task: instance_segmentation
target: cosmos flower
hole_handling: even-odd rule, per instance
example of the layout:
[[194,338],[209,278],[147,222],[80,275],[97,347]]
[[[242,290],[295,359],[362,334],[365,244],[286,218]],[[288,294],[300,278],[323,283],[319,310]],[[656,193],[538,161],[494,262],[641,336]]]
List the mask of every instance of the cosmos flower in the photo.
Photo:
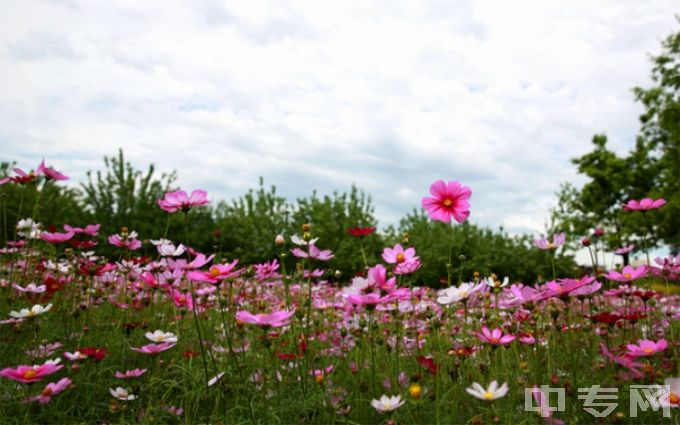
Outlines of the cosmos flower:
[[178,211],[188,212],[192,207],[206,205],[210,202],[207,198],[207,192],[201,189],[193,190],[190,196],[183,190],[173,192],[169,192],[165,194],[163,199],[159,199],[157,202],[161,209],[169,213],[174,213]]
[[633,281],[639,279],[643,277],[647,274],[647,267],[644,265],[634,268],[631,266],[625,266],[620,274],[616,271],[612,270],[603,275],[609,280],[623,282],[628,282]]
[[510,334],[503,334],[502,330],[496,327],[492,332],[485,325],[480,332],[475,332],[476,336],[482,341],[496,345],[507,345],[514,341],[516,337]]
[[124,379],[135,378],[141,376],[148,371],[146,370],[148,369],[134,369],[132,370],[128,370],[124,372],[118,372],[120,371],[115,372],[115,377],[120,379]]
[[352,227],[347,229],[347,233],[357,238],[369,235],[375,232],[376,228],[371,226],[369,227]]
[[155,355],[170,349],[177,345],[169,342],[164,342],[157,344],[149,344],[138,348],[136,347],[132,347],[131,350],[139,353],[151,355]]
[[509,389],[507,383],[503,383],[499,388],[498,386],[498,382],[494,380],[489,385],[487,389],[485,389],[478,383],[474,382],[470,388],[466,388],[466,392],[471,395],[479,399],[489,401],[504,397],[507,393]]
[[375,408],[378,412],[383,413],[388,413],[393,411],[401,407],[404,403],[400,395],[389,397],[386,395],[382,395],[379,400],[373,399],[371,402],[371,406]]
[[64,366],[57,364],[62,360],[58,358],[54,360],[47,360],[44,364],[31,366],[25,365],[18,366],[16,369],[10,368],[6,368],[0,371],[0,377],[4,377],[22,383],[27,383],[38,382],[44,377],[52,374],[60,370]]
[[547,250],[553,250],[564,244],[566,239],[565,233],[561,233],[557,234],[553,234],[552,241],[548,241],[547,238],[534,239],[534,245],[540,249]]
[[19,311],[20,312],[12,311],[9,314],[10,316],[17,319],[22,318],[32,317],[43,314],[47,312],[52,308],[52,304],[48,304],[48,305],[44,307],[41,305],[37,304],[28,309],[24,308]]
[[124,401],[131,401],[136,399],[136,396],[130,393],[128,390],[121,387],[117,387],[115,390],[109,387],[109,391],[112,396],[113,397],[119,400]]
[[72,382],[71,379],[65,377],[58,381],[54,383],[50,383],[45,386],[40,395],[30,397],[24,400],[25,403],[30,402],[34,402],[36,401],[42,404],[45,404],[49,402],[53,396],[62,392],[70,386]]
[[153,342],[158,343],[164,342],[175,343],[178,341],[178,337],[174,333],[170,332],[165,332],[161,330],[157,330],[152,333],[150,332],[146,332],[145,335],[146,338]]
[[459,223],[464,222],[470,216],[470,205],[468,201],[471,196],[471,192],[470,188],[463,186],[457,181],[449,181],[448,184],[442,180],[438,180],[430,186],[430,192],[433,197],[423,197],[421,203],[431,219],[437,221],[441,221],[445,223],[450,223],[452,217]]
[[290,251],[295,256],[299,258],[305,258],[316,259],[320,261],[328,261],[333,258],[332,250],[319,250],[315,245],[310,242],[308,248],[307,252],[299,248],[295,248]]
[[630,200],[625,204],[623,206],[624,210],[629,212],[632,211],[639,211],[644,212],[650,210],[657,209],[666,204],[666,200],[662,198],[655,200],[648,198],[644,198],[638,201],[636,200]]
[[668,345],[667,341],[664,338],[656,342],[651,340],[639,340],[637,345],[633,344],[628,344],[626,347],[628,351],[627,355],[634,357],[641,357],[650,356],[662,351],[666,349]]
[[36,171],[36,175],[44,175],[47,180],[51,180],[58,181],[68,180],[69,178],[60,172],[46,166],[45,165],[44,158]]
[[40,234],[40,238],[49,243],[56,244],[65,242],[73,238],[75,234],[72,232],[63,233],[55,232],[43,232]]
[[284,310],[278,311],[268,314],[256,314],[254,315],[247,311],[242,310],[237,312],[235,316],[238,321],[245,323],[257,325],[263,327],[279,327],[287,325],[294,314],[294,311],[289,312]]
[[631,244],[630,245],[624,246],[619,248],[615,250],[615,254],[619,255],[623,255],[631,252],[635,247],[635,245]]
[[452,287],[441,290],[438,295],[437,302],[443,305],[448,305],[460,301],[466,300],[469,296],[478,292],[482,289],[483,284],[467,283],[463,283],[458,287]]

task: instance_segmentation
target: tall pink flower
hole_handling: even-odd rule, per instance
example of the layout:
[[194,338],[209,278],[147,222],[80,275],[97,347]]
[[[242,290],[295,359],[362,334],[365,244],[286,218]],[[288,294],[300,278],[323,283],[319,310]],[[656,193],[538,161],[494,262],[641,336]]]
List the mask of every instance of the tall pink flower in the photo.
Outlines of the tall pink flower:
[[623,282],[628,282],[639,279],[643,277],[647,274],[647,267],[644,265],[635,268],[631,266],[625,266],[622,271],[622,273],[613,270],[608,272],[604,276],[609,280]]
[[70,231],[66,233],[52,232],[54,233],[46,232],[42,232],[40,236],[44,241],[54,244],[63,243],[73,238],[74,236],[74,232]]
[[210,202],[207,198],[207,191],[201,189],[193,190],[190,196],[183,190],[173,192],[169,192],[165,194],[163,199],[158,199],[158,204],[160,208],[169,213],[174,213],[178,211],[188,212],[192,207],[206,205]]
[[45,161],[43,160],[40,164],[36,172],[37,175],[45,174],[46,179],[51,180],[60,181],[64,180],[68,180],[69,178],[60,172],[53,169],[45,166]]
[[22,402],[34,402],[36,401],[42,404],[45,404],[49,402],[53,396],[62,392],[70,386],[72,382],[70,378],[63,378],[57,382],[47,384],[45,388],[42,391],[40,395],[29,397]]
[[257,325],[263,327],[279,327],[287,325],[294,314],[294,311],[287,311],[283,310],[274,312],[269,314],[256,314],[254,315],[247,311],[242,310],[237,312],[235,316],[238,321],[245,323]]
[[666,200],[664,198],[660,198],[656,200],[653,200],[649,198],[645,198],[639,201],[635,200],[629,200],[626,204],[622,204],[625,211],[639,211],[643,212],[654,209],[657,209],[666,204]]
[[430,186],[430,192],[433,197],[423,197],[421,206],[425,209],[432,220],[441,221],[449,224],[452,216],[459,223],[463,222],[470,216],[470,205],[468,201],[471,196],[471,189],[462,185],[457,181],[449,181],[447,185],[443,180],[438,180]]
[[327,249],[325,250],[319,250],[314,244],[310,243],[307,252],[299,248],[295,248],[290,251],[295,256],[299,258],[306,258],[315,259],[321,261],[328,261],[333,258],[332,251]]
[[552,241],[548,241],[547,238],[542,238],[534,240],[534,245],[540,249],[547,250],[552,250],[557,248],[565,243],[566,238],[565,233],[561,233],[557,234],[553,234]]
[[516,337],[510,334],[503,334],[502,330],[496,327],[492,332],[485,325],[480,332],[475,332],[476,336],[482,341],[496,345],[507,345],[514,341]]
[[222,280],[238,276],[242,274],[243,270],[234,270],[239,260],[234,260],[233,262],[225,264],[215,264],[208,269],[208,271],[190,271],[186,274],[188,279],[194,281],[210,283],[217,283]]
[[123,249],[134,250],[141,248],[142,244],[140,240],[136,239],[138,235],[136,231],[133,231],[128,234],[116,234],[108,236],[108,242],[112,245],[116,246]]
[[641,357],[650,356],[666,349],[668,345],[667,341],[664,338],[656,342],[651,340],[639,340],[637,345],[633,344],[628,344],[626,347],[628,351],[626,354],[633,357]]
[[18,382],[27,383],[31,383],[40,381],[44,377],[52,374],[60,370],[64,366],[59,364],[60,358],[55,360],[49,360],[42,365],[33,365],[35,366],[21,365],[15,369],[11,368],[6,368],[0,371],[0,377],[4,377]]

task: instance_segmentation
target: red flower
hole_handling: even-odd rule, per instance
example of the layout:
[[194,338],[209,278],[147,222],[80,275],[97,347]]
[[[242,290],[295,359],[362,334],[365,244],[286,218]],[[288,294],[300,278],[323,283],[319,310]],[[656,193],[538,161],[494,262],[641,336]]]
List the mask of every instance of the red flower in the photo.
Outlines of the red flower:
[[438,366],[434,361],[432,357],[419,355],[416,358],[419,364],[428,370],[432,375],[436,375],[438,370]]
[[355,237],[361,237],[369,235],[375,232],[376,228],[377,227],[352,227],[347,229],[347,233]]
[[92,347],[85,347],[81,348],[77,348],[76,351],[80,352],[80,353],[93,358],[98,361],[102,360],[106,357],[107,353],[107,348],[105,347],[98,348]]

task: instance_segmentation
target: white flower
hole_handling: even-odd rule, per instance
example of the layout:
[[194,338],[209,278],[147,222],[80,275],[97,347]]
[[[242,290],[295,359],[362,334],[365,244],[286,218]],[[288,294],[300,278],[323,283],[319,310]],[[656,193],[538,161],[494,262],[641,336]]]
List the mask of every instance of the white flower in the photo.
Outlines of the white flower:
[[374,399],[371,402],[372,407],[381,413],[384,413],[393,411],[400,407],[404,402],[399,395],[391,397],[384,395],[378,400]]
[[207,385],[210,387],[211,386],[212,386],[223,377],[225,373],[223,372],[221,372],[209,380]]
[[34,283],[29,283],[25,288],[13,282],[12,286],[18,291],[23,293],[27,292],[34,293],[42,293],[46,291],[46,285],[37,285]]
[[170,240],[162,238],[158,240],[151,240],[150,242],[156,247],[158,251],[161,256],[171,256],[173,257],[182,255],[186,251],[186,247],[181,244],[176,247]]
[[135,400],[136,396],[132,394],[131,394],[125,389],[121,387],[117,387],[115,390],[111,388],[109,388],[110,394],[115,398],[122,401],[128,401]]
[[153,342],[159,343],[164,342],[175,343],[178,341],[178,337],[174,333],[170,332],[165,332],[161,330],[157,330],[153,333],[149,332],[145,333],[146,338]]
[[502,288],[508,285],[509,283],[509,279],[506,275],[504,278],[502,282],[493,277],[486,278],[484,282],[490,287],[493,288]]
[[466,388],[466,392],[475,397],[479,399],[489,401],[504,397],[507,393],[509,388],[508,389],[507,383],[503,383],[499,389],[498,382],[494,380],[489,385],[488,389],[484,389],[480,384],[475,382],[470,388]]
[[21,309],[19,312],[13,311],[10,312],[10,316],[14,318],[23,318],[36,316],[44,313],[48,311],[52,308],[52,304],[48,304],[48,305],[44,307],[36,303],[31,309]]
[[17,234],[22,237],[29,239],[35,239],[40,238],[41,233],[42,233],[41,229],[42,225],[35,222],[30,218],[19,220],[16,226],[17,230]]
[[441,304],[446,305],[454,303],[465,299],[471,295],[479,291],[480,286],[476,285],[473,283],[463,283],[458,287],[452,287],[441,290],[438,295],[437,302]]
[[318,239],[319,238],[316,238],[312,239],[308,242],[301,238],[297,235],[293,235],[290,240],[295,244],[299,246],[314,245]]

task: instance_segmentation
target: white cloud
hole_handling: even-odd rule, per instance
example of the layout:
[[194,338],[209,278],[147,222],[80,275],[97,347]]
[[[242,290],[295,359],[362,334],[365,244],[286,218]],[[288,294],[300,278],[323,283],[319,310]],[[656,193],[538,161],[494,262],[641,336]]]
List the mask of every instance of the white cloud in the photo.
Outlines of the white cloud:
[[129,159],[140,168],[152,160],[160,171],[178,170],[183,188],[208,187],[212,198],[232,198],[255,186],[260,175],[290,198],[310,194],[315,187],[322,193],[348,189],[353,182],[372,195],[380,221],[389,225],[418,205],[434,179],[457,179],[473,188],[472,221],[514,232],[540,231],[562,181],[579,181],[569,158],[589,151],[592,134],[605,131],[618,152],[632,147],[640,111],[629,88],[650,83],[648,53],[658,52],[661,39],[678,28],[674,15],[678,6],[672,1],[525,1],[329,2],[207,1],[189,2],[145,1],[33,1],[14,2],[0,14],[0,78],[6,82],[0,95],[0,142],[5,158],[29,167],[43,157],[76,179],[83,179],[86,169],[101,168],[101,158],[123,147]]

